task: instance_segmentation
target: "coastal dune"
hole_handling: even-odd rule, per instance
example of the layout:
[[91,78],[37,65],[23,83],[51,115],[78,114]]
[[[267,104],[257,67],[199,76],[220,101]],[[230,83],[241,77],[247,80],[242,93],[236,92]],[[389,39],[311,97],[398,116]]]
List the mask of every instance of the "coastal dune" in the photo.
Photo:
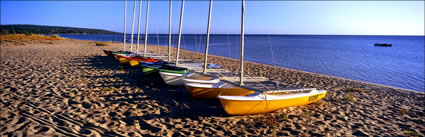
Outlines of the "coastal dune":
[[[198,100],[192,99],[184,87],[172,87],[163,83],[160,77],[146,76],[142,75],[139,69],[123,66],[112,58],[105,55],[102,50],[122,50],[122,43],[111,43],[107,46],[95,46],[94,41],[72,40],[67,39],[35,44],[1,46],[0,135],[19,136],[173,136],[232,136],[338,136],[425,136],[424,93],[313,73],[250,62],[245,63],[245,72],[250,75],[267,77],[291,86],[306,87],[312,87],[328,90],[327,96],[320,101],[304,106],[287,108],[268,114],[262,114],[242,116],[231,116],[226,114],[218,100]],[[239,72],[239,60],[219,56],[209,55],[209,63],[221,64],[223,68]],[[181,50],[181,57],[202,60],[204,54]],[[149,46],[149,51],[163,54],[168,53],[167,47],[159,46]],[[175,47],[171,55],[175,55]]]

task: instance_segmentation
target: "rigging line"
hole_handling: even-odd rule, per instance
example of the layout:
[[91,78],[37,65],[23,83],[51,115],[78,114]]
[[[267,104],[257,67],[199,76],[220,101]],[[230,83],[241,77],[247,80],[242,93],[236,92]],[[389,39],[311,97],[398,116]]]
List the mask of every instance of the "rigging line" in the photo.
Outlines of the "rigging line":
[[195,41],[195,51],[198,52],[198,44],[196,35],[197,35],[195,32],[195,39],[194,37]]
[[[157,26],[155,27],[156,31],[157,41],[157,46],[159,46],[160,45],[159,41],[159,37],[158,33]],[[159,52],[160,52],[160,51],[159,50]]]
[[268,34],[268,36],[270,48],[272,60],[272,65],[275,65],[275,61],[273,51],[271,39],[270,34]]
[[138,26],[137,37],[137,41],[136,54],[140,53],[139,52],[140,44],[139,46],[140,38],[140,26],[141,16],[142,4],[142,0],[139,0],[139,6],[138,21]]
[[270,90],[272,89],[263,84],[258,81],[255,81],[256,83],[262,86],[268,90]]
[[[172,35],[172,41],[173,45],[175,48],[175,50],[177,50],[176,46],[177,48],[176,40],[177,42],[176,38],[176,35],[178,32]],[[175,44],[174,45],[174,43],[175,43]]]
[[[271,38],[269,33],[268,36],[268,37],[271,54],[272,60],[272,65],[275,65],[275,61],[273,52],[273,48]],[[268,26],[268,19],[266,14],[265,19],[266,26]],[[266,10],[267,12],[267,9]]]
[[[177,33],[175,33],[173,34],[172,35],[172,43],[173,43],[172,47],[173,45],[175,50],[177,50],[177,48],[174,47],[177,47],[176,45],[178,44],[174,44],[176,41],[176,36],[174,35]],[[176,29],[175,31],[177,31]],[[170,55],[171,57],[171,54]]]
[[185,49],[186,44],[185,41],[184,35],[180,36],[182,37],[182,41],[183,43],[181,49]]
[[[272,59],[272,63],[274,66],[274,59],[272,45],[271,41],[270,34],[268,34],[269,43],[271,52]],[[269,106],[269,103],[267,103],[267,94],[268,94],[267,92],[270,91],[269,87],[265,94],[264,95],[266,103],[266,107],[268,108],[266,108],[269,115],[270,115],[269,108],[268,110]],[[266,25],[268,25],[268,23],[267,19],[268,19],[266,14],[265,19]],[[278,88],[279,90],[279,85]],[[266,10],[267,12],[267,9]]]
[[[200,33],[199,35],[199,39],[198,42],[200,46],[200,43],[202,43],[202,33]],[[198,47],[197,52],[200,50],[201,50],[201,46]]]
[[260,102],[256,103],[252,108],[251,106],[250,110],[246,111],[245,115],[246,114],[247,114],[251,111],[256,107],[262,103],[263,102]]
[[231,57],[230,53],[231,55],[230,44],[229,40],[230,42],[229,37],[228,30],[226,30],[227,38],[228,54],[228,57],[231,58]]
[[149,11],[149,0],[147,0],[147,4],[146,15],[145,32],[144,46],[144,50],[143,57],[146,57],[147,48],[148,34],[148,25]]
[[168,59],[169,63],[171,59],[171,45],[172,41],[171,34],[171,30],[172,14],[172,0],[170,0],[169,7],[169,28],[168,43]]
[[[202,33],[200,32],[198,37],[196,38],[197,40],[197,52],[201,52],[202,48],[201,43],[202,43],[201,36],[202,38]],[[198,38],[199,38],[199,39],[198,40]]]
[[133,45],[134,35],[134,31],[135,17],[136,11],[135,13],[136,9],[136,0],[132,0],[134,1],[133,6],[133,13],[132,24],[131,37],[130,50],[132,53],[133,49]]
[[123,41],[124,44],[123,45],[123,51],[126,51],[126,23],[127,9],[127,0],[124,0],[124,26]]

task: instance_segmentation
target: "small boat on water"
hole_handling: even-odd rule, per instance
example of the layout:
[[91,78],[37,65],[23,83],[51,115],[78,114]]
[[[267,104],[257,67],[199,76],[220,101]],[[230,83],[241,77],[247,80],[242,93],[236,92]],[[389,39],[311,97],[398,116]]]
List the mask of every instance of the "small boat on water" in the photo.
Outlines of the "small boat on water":
[[392,47],[392,44],[388,43],[374,43],[374,46],[389,47]]

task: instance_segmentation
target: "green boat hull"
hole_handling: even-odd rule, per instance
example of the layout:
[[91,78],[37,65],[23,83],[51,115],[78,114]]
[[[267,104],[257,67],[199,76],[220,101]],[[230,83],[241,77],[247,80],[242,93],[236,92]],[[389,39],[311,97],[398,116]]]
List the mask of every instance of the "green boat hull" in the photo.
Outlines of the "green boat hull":
[[142,71],[144,75],[147,75],[154,74],[158,72],[159,72],[159,66],[154,66],[144,65],[140,65]]
[[178,67],[169,66],[153,65],[141,64],[140,66],[144,75],[155,74],[153,73],[164,72],[180,74],[183,74],[188,72],[188,70],[187,69],[183,69]]
[[163,69],[159,69],[160,72],[176,73],[177,74],[183,74],[188,72],[188,70],[175,70]]

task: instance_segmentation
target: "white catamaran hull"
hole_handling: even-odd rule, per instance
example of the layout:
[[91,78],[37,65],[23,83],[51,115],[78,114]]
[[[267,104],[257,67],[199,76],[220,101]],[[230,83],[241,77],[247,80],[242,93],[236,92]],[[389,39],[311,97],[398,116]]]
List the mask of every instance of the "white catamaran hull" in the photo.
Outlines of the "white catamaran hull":
[[160,72],[160,75],[165,83],[168,85],[178,86],[182,86],[184,85],[184,81],[183,80],[185,76],[185,74],[170,73],[166,72]]
[[[185,78],[188,78],[191,83],[198,83],[196,79],[197,78],[200,83],[205,83],[205,81],[207,81],[212,84],[220,82],[218,81],[220,80],[212,77],[204,76],[200,74],[193,72],[189,72],[181,74],[166,72],[160,72],[160,74],[162,78],[167,85],[182,86],[186,85],[185,84]],[[189,66],[188,69],[191,69]],[[207,79],[209,80],[206,80]]]

